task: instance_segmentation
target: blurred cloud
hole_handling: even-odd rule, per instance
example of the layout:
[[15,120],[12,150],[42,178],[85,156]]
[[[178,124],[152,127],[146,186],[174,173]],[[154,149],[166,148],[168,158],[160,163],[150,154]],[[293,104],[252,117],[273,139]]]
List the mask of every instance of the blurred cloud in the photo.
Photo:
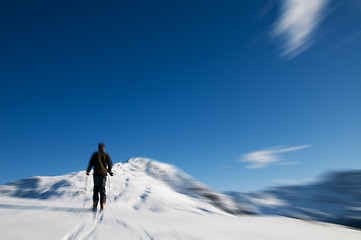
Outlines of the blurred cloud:
[[304,178],[302,179],[297,179],[299,180],[291,179],[277,179],[271,181],[279,185],[296,185],[305,184],[309,184],[318,180],[319,179],[311,178]]
[[281,56],[291,59],[304,51],[312,45],[313,35],[319,23],[324,16],[324,11],[329,0],[282,0],[282,11],[281,15],[274,25],[271,33],[273,37],[281,37],[285,40],[282,44],[282,51]]
[[[246,167],[248,168],[264,168],[269,166],[270,164],[281,161],[280,154],[282,153],[295,151],[307,148],[311,146],[312,145],[300,145],[302,146],[286,147],[288,148],[282,147],[274,147],[248,153],[242,156],[240,160],[242,162],[247,162],[250,164]],[[286,165],[297,164],[300,162],[283,162],[284,164],[282,165]]]
[[278,165],[296,165],[302,163],[298,161],[288,161],[286,162],[279,162]]
[[359,31],[355,33],[341,41],[338,45],[340,47],[344,46],[349,44],[356,43],[361,39],[361,31]]
[[261,9],[258,13],[256,17],[257,22],[258,21],[261,21],[263,19],[269,14],[276,4],[276,1],[272,0],[273,1],[268,1]]
[[280,184],[287,184],[285,185],[292,184],[296,184],[297,182],[296,180],[288,179],[277,179],[272,181],[275,183]]

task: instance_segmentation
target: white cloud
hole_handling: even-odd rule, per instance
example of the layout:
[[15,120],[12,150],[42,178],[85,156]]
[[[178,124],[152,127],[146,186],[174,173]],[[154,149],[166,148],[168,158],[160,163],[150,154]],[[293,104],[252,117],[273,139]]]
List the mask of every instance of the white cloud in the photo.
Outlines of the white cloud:
[[297,182],[296,180],[290,179],[277,179],[272,181],[275,183],[280,184],[287,184],[285,185],[292,184],[296,184]]
[[319,23],[322,19],[324,10],[329,0],[282,0],[282,14],[276,22],[272,31],[272,35],[275,37],[285,37],[283,48],[282,56],[289,58],[292,58],[304,51],[312,45],[312,37]]
[[[286,148],[282,147],[274,147],[248,153],[242,156],[240,160],[242,162],[246,162],[251,163],[246,167],[249,168],[264,168],[269,166],[270,164],[281,161],[280,154],[282,153],[295,151],[307,148],[311,146],[312,145],[302,145],[300,146],[290,147]],[[297,164],[300,162],[284,162],[285,164],[283,165],[292,164]]]
[[277,184],[284,185],[296,185],[305,184],[309,184],[317,180],[318,179],[308,178],[304,178],[302,179],[297,179],[299,180],[291,179],[276,179],[271,182],[273,182]]

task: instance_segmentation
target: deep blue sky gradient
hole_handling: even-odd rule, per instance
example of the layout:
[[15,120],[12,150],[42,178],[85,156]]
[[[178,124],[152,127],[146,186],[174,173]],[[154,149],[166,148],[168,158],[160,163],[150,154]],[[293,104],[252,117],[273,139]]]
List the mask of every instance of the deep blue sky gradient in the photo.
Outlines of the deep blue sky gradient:
[[[99,141],[103,141],[114,162],[123,162],[130,157],[143,156],[173,164],[202,182],[217,190],[252,190],[275,184],[273,180],[286,179],[303,180],[313,178],[326,170],[360,168],[361,100],[361,12],[345,4],[340,6],[326,18],[320,27],[317,42],[308,50],[290,61],[279,57],[280,43],[271,39],[269,32],[277,18],[279,4],[261,20],[257,17],[267,1],[32,1],[2,1],[0,9],[0,63],[1,99],[0,138],[2,171],[0,184],[34,175],[56,175],[83,170]],[[275,146],[295,146],[313,144],[310,148],[282,155],[291,161],[301,161],[299,165],[277,166],[261,169],[247,169],[245,163],[237,162],[243,154]]]

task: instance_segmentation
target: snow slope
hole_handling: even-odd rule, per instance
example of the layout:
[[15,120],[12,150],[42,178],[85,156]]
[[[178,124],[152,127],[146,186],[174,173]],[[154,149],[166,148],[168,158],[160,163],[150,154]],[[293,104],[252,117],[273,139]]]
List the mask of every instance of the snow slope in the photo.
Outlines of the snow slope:
[[91,188],[92,182],[91,177],[86,177],[85,171],[77,172],[55,177],[33,177],[5,185],[0,186],[0,239],[135,239],[255,239],[360,239],[361,232],[345,228],[339,225],[315,223],[282,217],[263,217],[243,214],[253,212],[244,204],[237,204],[228,196],[213,191],[175,167],[167,164],[144,158],[133,158],[124,163],[114,164],[114,177],[108,179],[107,186],[107,205],[104,212],[95,214],[89,211],[92,193]]
[[302,219],[328,222],[340,224],[361,229],[361,170],[355,170],[351,171],[335,172],[327,174],[319,181],[315,183],[305,185],[277,187],[263,192],[248,193],[230,192],[226,193],[242,205],[246,204],[255,212],[259,214],[274,215],[280,215]]
[[[234,203],[229,196],[217,193],[205,186],[175,167],[171,165],[144,158],[133,158],[123,163],[118,163],[113,166],[114,177],[108,179],[108,188],[110,183],[112,188],[108,190],[109,201],[115,206],[130,206],[135,209],[144,209],[156,212],[165,210],[170,208],[185,211],[204,212],[204,211],[220,213],[227,212],[236,214],[240,214],[248,212],[247,206],[242,206]],[[92,176],[86,178],[85,171],[82,171],[61,176],[49,177],[32,177],[2,186],[0,186],[0,194],[11,197],[17,197],[39,199],[54,199],[74,202],[85,201],[90,201],[91,197]],[[84,199],[85,187],[88,191]]]

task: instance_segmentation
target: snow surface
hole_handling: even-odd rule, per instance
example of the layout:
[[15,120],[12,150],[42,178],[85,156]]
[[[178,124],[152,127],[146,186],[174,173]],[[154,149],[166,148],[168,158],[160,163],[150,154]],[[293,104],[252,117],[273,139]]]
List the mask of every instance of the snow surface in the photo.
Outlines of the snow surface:
[[181,239],[246,239],[250,240],[271,239],[328,239],[361,239],[361,232],[333,224],[299,220],[280,216],[258,216],[246,214],[253,211],[245,204],[237,204],[228,196],[213,191],[175,167],[167,164],[144,158],[133,158],[124,163],[115,164],[114,169],[115,176],[107,179],[107,202],[105,212],[95,214],[90,211],[92,191],[92,181],[91,176],[87,177],[84,171],[53,177],[33,177],[5,185],[0,186],[0,239],[61,239],[65,240],[74,239]]

